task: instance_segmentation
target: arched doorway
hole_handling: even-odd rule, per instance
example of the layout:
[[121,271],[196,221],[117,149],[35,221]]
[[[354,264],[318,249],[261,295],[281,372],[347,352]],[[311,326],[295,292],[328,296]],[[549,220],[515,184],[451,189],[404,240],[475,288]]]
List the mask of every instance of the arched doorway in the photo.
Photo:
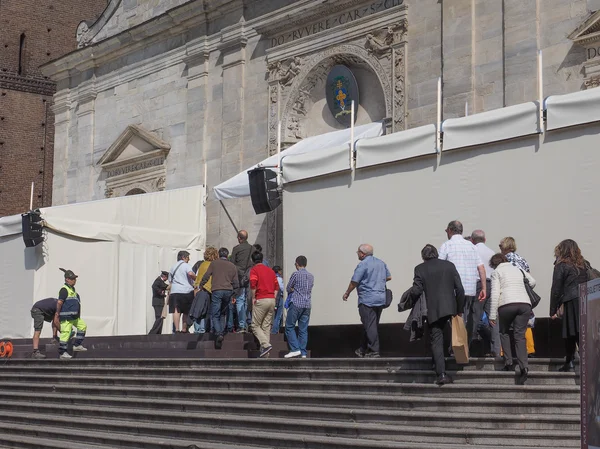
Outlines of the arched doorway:
[[138,195],[148,193],[143,190],[139,188],[134,188],[127,192],[125,196],[127,196]]

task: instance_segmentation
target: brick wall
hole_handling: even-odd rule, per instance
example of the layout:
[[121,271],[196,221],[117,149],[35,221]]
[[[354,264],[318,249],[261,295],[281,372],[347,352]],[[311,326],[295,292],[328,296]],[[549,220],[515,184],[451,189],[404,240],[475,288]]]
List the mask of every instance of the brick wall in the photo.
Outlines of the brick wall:
[[107,6],[107,0],[0,0],[0,216],[20,213],[28,210],[31,182],[35,182],[33,208],[51,205],[54,128],[51,105],[54,86],[41,75],[40,66],[76,49],[76,28],[82,20],[93,22]]

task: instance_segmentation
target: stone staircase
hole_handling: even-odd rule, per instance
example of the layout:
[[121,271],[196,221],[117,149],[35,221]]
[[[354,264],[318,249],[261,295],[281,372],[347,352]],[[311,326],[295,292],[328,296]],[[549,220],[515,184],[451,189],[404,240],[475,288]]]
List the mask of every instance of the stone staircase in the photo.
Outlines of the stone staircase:
[[555,359],[530,359],[530,379],[526,386],[515,385],[515,374],[500,371],[501,363],[492,359],[472,359],[469,365],[459,366],[449,359],[449,371],[456,383],[440,387],[435,385],[430,358],[346,359],[258,359],[92,358],[92,350],[84,356],[68,361],[49,359],[40,361],[14,358],[0,363],[0,447],[46,449],[143,448],[150,449],[301,448],[305,449],[532,448],[575,448],[580,446],[579,387],[577,374],[557,372],[562,361]]

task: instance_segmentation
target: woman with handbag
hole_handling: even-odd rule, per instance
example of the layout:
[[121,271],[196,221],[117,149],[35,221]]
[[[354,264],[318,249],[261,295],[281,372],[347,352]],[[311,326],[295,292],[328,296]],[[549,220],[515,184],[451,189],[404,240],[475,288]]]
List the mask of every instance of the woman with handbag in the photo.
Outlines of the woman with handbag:
[[514,371],[509,327],[513,326],[513,335],[517,358],[520,369],[519,383],[524,385],[528,375],[528,361],[525,334],[532,311],[532,303],[526,285],[532,288],[536,285],[534,278],[528,273],[512,265],[503,254],[497,253],[490,259],[490,266],[495,270],[491,277],[492,288],[491,293],[491,303],[489,320],[491,325],[495,326],[498,320],[501,343],[504,355],[505,364],[504,371]]
[[573,370],[573,362],[577,345],[579,341],[580,317],[579,284],[587,282],[586,262],[576,242],[570,239],[559,242],[554,251],[555,261],[550,301],[550,315],[553,320],[562,317],[562,336],[565,342],[565,348],[566,354],[565,363],[558,371],[566,372]]

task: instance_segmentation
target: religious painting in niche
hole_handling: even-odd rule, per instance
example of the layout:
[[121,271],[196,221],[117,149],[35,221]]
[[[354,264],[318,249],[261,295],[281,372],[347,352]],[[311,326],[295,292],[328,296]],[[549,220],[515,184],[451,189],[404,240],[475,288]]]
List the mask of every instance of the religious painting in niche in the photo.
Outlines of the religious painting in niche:
[[326,83],[326,97],[328,106],[335,119],[341,124],[346,127],[351,127],[351,113],[352,101],[354,101],[355,107],[355,122],[356,120],[356,112],[359,102],[359,92],[357,83],[354,75],[348,67],[341,65],[336,65],[331,70],[328,75]]

